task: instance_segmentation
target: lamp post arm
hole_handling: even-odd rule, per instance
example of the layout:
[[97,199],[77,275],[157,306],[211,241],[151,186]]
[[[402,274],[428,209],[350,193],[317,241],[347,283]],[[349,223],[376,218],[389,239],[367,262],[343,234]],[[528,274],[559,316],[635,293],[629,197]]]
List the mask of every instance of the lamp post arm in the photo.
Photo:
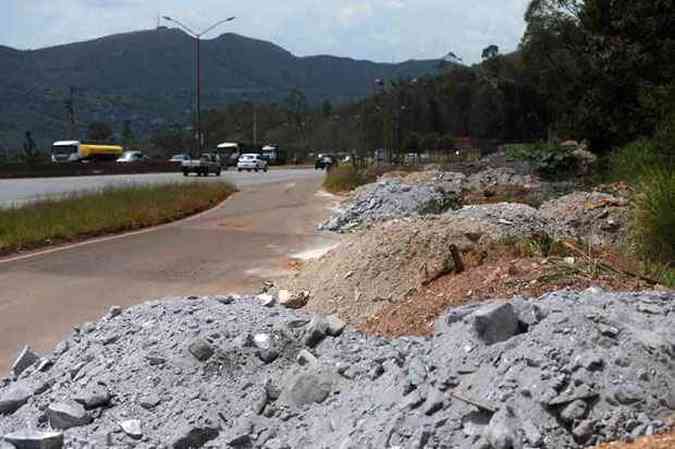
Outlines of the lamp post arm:
[[173,18],[168,16],[164,16],[163,18],[168,21],[172,22],[176,24],[181,28],[188,33],[193,37],[197,38],[200,36],[199,35],[186,25],[179,21]]
[[214,29],[224,23],[229,22],[237,18],[233,16],[226,19],[220,21],[211,26],[197,35],[198,38],[202,38],[201,37]]

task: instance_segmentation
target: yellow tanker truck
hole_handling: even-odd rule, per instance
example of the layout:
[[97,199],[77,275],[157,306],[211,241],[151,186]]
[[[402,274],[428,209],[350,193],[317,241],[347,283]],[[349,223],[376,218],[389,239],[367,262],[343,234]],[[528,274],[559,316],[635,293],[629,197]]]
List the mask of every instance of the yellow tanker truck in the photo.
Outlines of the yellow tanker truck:
[[51,158],[52,162],[76,162],[100,160],[107,160],[112,161],[116,160],[123,154],[124,150],[123,146],[113,145],[85,144],[78,141],[57,141],[52,144],[51,153]]

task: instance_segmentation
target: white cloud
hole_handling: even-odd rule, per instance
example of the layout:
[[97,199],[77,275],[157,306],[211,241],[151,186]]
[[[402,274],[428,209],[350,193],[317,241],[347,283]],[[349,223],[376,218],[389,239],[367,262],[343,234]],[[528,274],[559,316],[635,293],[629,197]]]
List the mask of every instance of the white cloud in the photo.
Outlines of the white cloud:
[[383,61],[430,58],[439,58],[451,50],[470,62],[479,60],[482,48],[494,43],[506,51],[515,49],[524,28],[523,16],[528,0],[259,0],[228,2],[221,0],[51,0],[0,0],[0,44],[21,48],[35,48],[94,38],[109,34],[151,28],[154,24],[158,13],[177,17],[196,29],[203,29],[218,19],[234,15],[239,16],[236,21],[219,28],[219,32],[232,31],[248,36],[272,41],[299,55],[328,54]]

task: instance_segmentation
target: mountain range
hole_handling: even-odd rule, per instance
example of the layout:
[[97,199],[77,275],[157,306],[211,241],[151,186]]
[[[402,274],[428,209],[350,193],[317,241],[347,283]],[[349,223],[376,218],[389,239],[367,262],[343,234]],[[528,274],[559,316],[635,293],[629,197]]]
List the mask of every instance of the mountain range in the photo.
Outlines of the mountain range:
[[[120,132],[123,122],[129,120],[136,135],[167,125],[186,126],[190,124],[194,94],[194,39],[178,29],[159,28],[152,30],[113,35],[93,40],[34,50],[19,50],[0,46],[0,146],[16,147],[22,142],[24,132],[30,130],[40,146],[65,137],[67,127],[65,102],[72,94],[76,118],[81,135],[92,120],[110,122],[116,132]],[[367,96],[373,90],[375,79],[405,79],[436,72],[440,60],[414,60],[396,64],[387,64],[325,55],[299,57],[272,43],[229,33],[214,39],[201,41],[202,108],[207,109],[238,101],[281,102],[293,88],[301,90],[313,105],[325,100],[338,104]]]

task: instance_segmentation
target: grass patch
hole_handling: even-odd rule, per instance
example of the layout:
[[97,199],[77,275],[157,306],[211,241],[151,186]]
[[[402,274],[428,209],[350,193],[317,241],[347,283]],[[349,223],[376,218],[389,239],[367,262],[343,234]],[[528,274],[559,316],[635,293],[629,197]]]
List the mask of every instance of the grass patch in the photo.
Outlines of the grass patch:
[[25,205],[0,210],[0,254],[8,254],[24,250],[42,247],[57,243],[80,240],[85,238],[140,229],[173,221],[209,209],[225,199],[236,190],[231,184],[224,182],[202,183],[194,182],[147,186],[133,186],[121,188],[109,188],[90,193],[76,193],[63,198],[43,200]]
[[675,172],[662,167],[653,167],[642,176],[638,185],[637,193],[634,199],[633,232],[633,240],[638,252],[643,258],[675,268]]
[[342,193],[350,191],[360,186],[376,181],[377,178],[375,174],[366,170],[358,169],[350,165],[344,165],[330,169],[324,181],[323,186],[328,192],[335,193]]

